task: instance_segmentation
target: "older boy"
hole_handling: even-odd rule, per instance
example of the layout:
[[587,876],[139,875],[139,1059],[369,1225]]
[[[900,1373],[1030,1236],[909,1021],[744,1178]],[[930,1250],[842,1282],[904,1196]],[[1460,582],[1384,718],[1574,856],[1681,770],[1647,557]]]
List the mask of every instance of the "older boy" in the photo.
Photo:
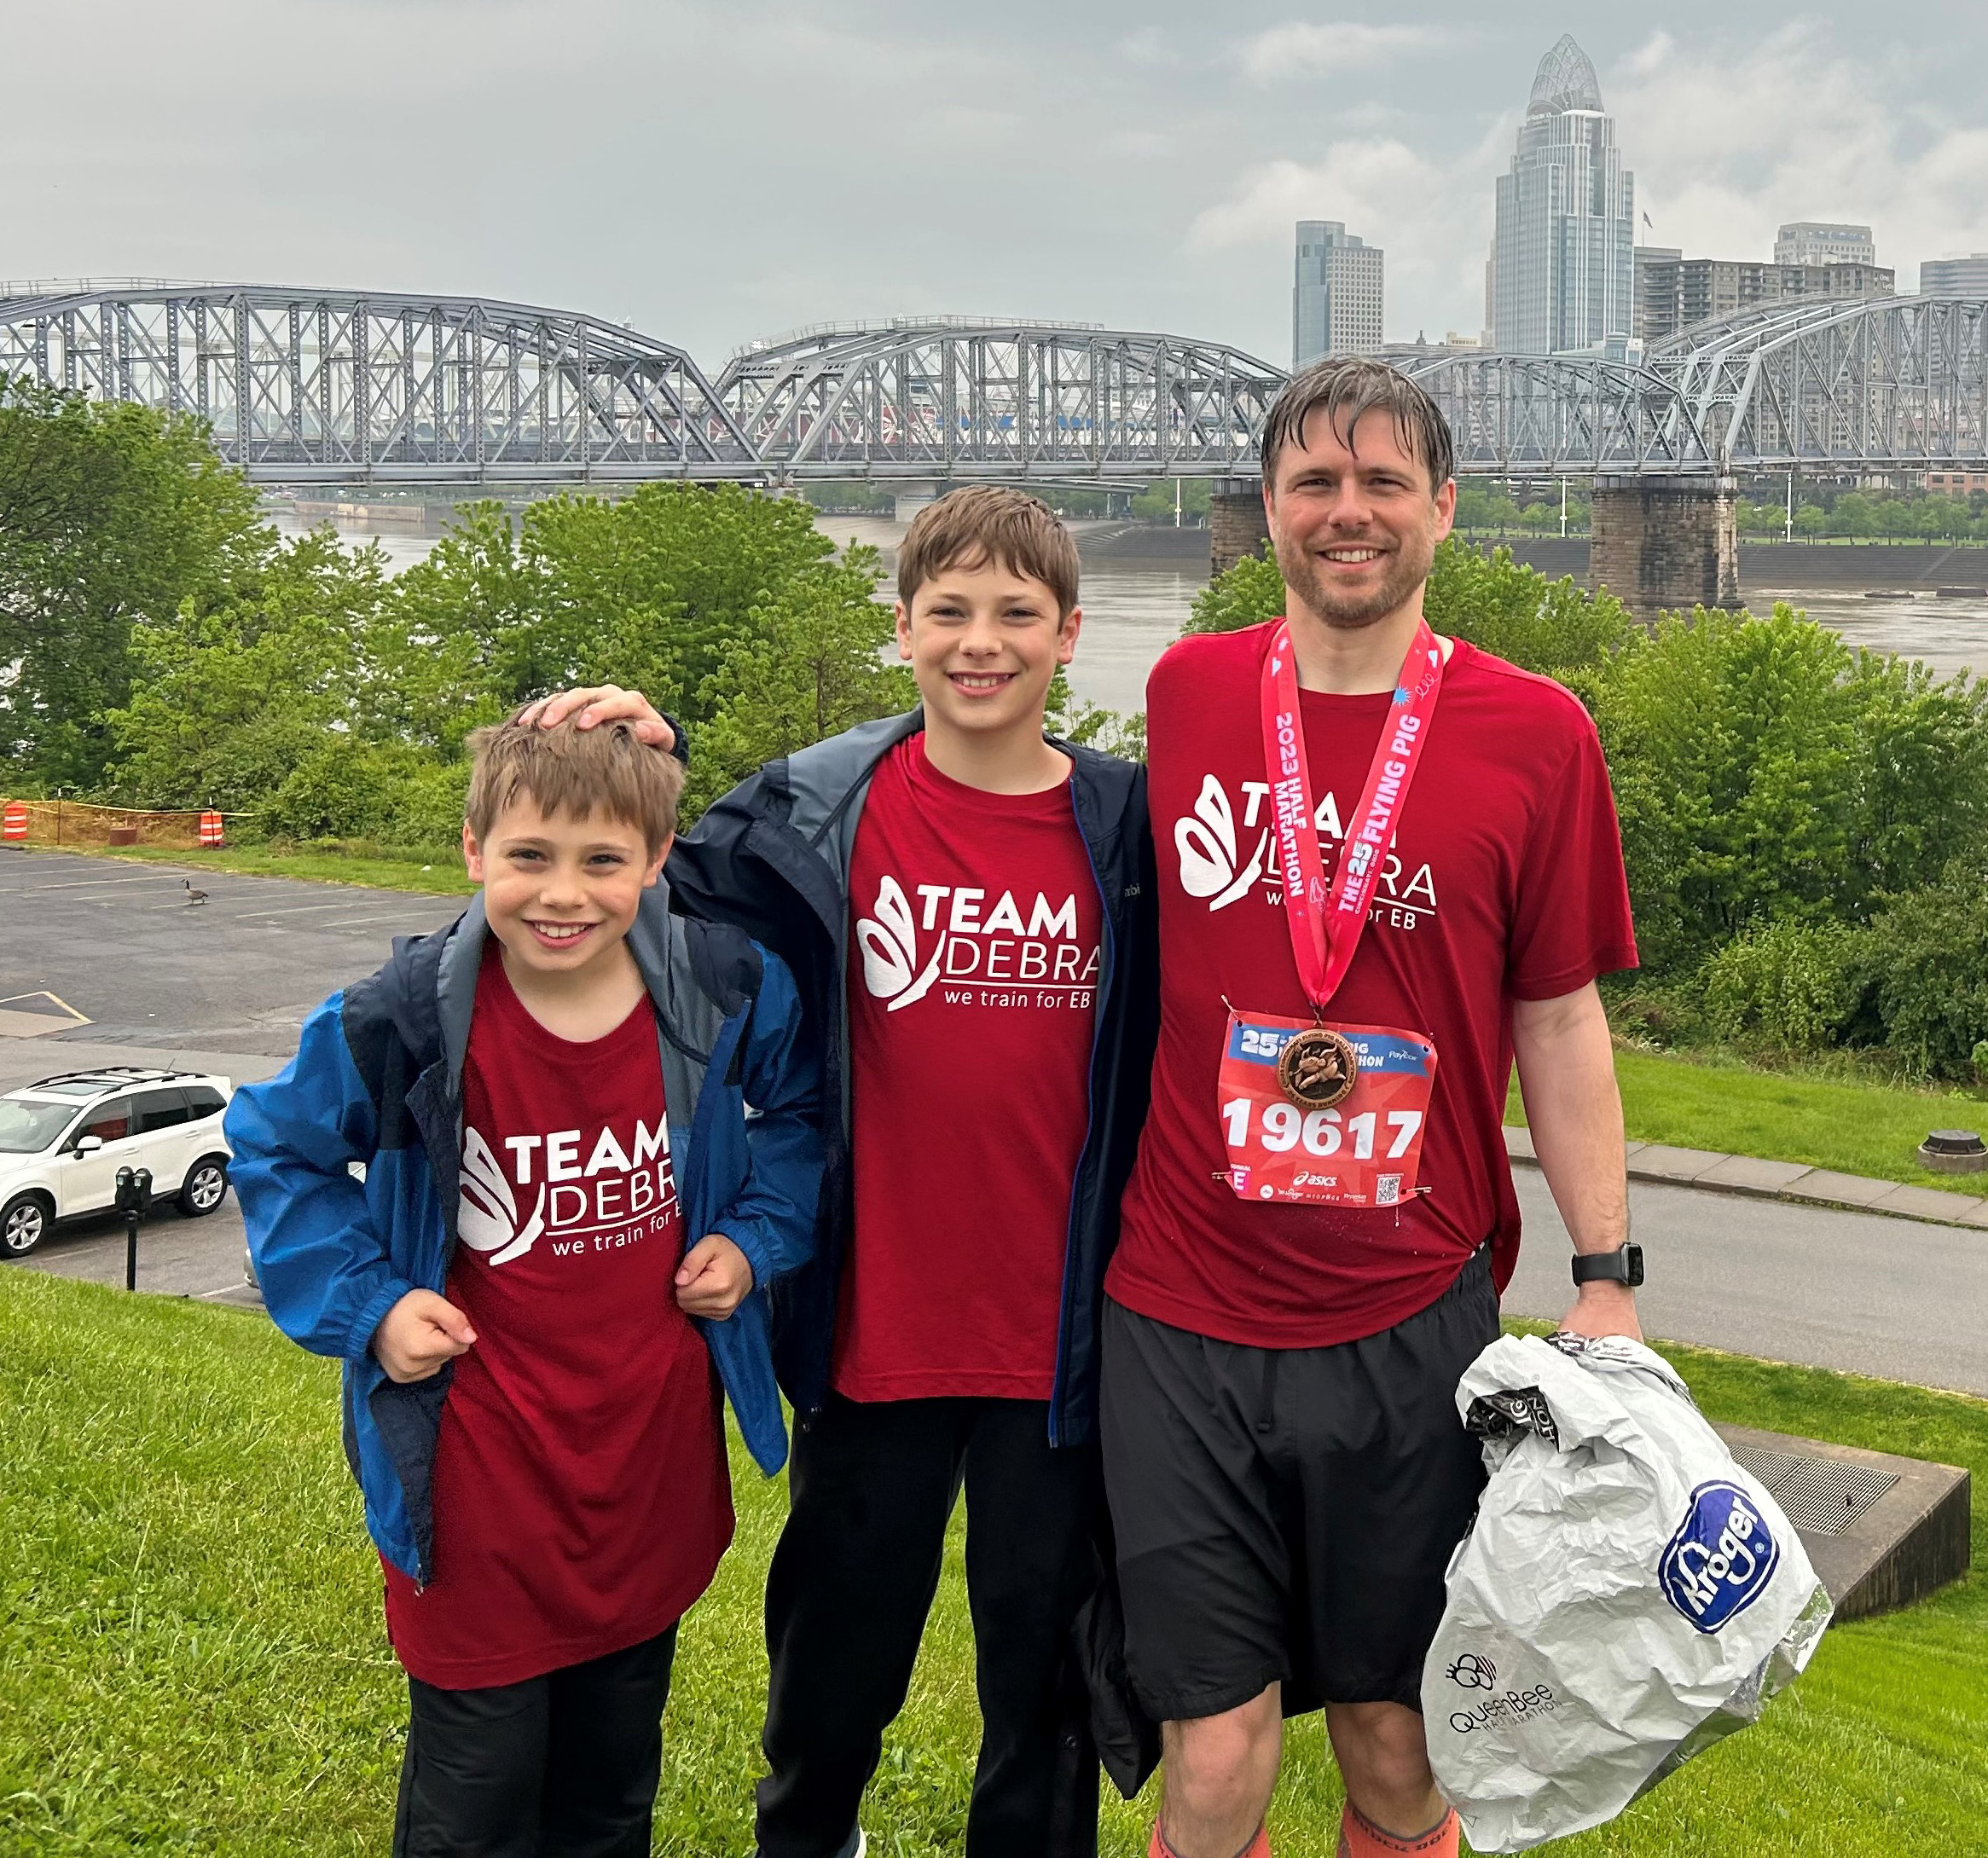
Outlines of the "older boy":
[[464,856],[483,894],[448,931],[400,942],[386,968],[327,1001],[305,1024],[298,1056],[276,1079],[238,1091],[227,1117],[235,1180],[268,1307],[294,1340],[345,1362],[345,1435],[385,1571],[388,1634],[409,1678],[410,1719],[392,1849],[405,1858],[646,1855],[677,1621],[709,1583],[733,1529],[716,1383],[729,1391],[747,1445],[770,1474],[786,1450],[768,1348],[766,1288],[809,1255],[821,1164],[813,1066],[797,1062],[799,1004],[785,968],[738,932],[639,911],[670,846],[681,770],[623,729],[541,731],[515,722],[474,735]]
[[[798,1410],[790,1516],[770,1571],[767,1607],[772,1672],[756,1832],[764,1858],[833,1858],[859,1851],[858,1804],[907,1688],[961,1484],[968,1511],[966,1568],[983,1734],[965,1834],[968,1858],[1033,1858],[1095,1850],[1097,1763],[1070,1646],[1072,1618],[1094,1588],[1100,1488],[1096,1441],[1098,1292],[1143,1106],[1152,1037],[1150,880],[1142,770],[1043,734],[1049,684],[1076,646],[1078,558],[1069,534],[1040,501],[1006,489],[959,490],[919,514],[897,557],[899,654],[913,667],[922,705],[774,761],[715,806],[670,857],[675,905],[741,922],[793,963],[824,1043],[832,1122],[823,1255],[779,1294],[780,1364]],[[630,717],[651,714],[627,692],[577,692],[548,709],[562,715],[589,698]]]

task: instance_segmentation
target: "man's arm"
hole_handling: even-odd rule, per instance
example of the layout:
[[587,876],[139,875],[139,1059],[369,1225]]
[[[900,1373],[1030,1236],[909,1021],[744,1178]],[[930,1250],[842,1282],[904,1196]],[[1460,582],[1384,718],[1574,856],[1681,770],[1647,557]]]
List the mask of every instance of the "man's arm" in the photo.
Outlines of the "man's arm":
[[[1624,1126],[1608,1024],[1597,987],[1591,981],[1577,992],[1551,999],[1514,1002],[1514,1044],[1520,1083],[1537,1157],[1577,1254],[1607,1253],[1624,1244],[1629,1235]],[[1590,1336],[1620,1334],[1642,1338],[1632,1291],[1622,1284],[1597,1282],[1582,1285],[1562,1327]]]

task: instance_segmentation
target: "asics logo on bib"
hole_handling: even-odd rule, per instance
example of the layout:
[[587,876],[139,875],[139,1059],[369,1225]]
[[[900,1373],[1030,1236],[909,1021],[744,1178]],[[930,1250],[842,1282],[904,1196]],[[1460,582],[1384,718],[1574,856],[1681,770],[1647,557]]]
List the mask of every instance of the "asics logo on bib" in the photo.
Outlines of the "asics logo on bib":
[[912,886],[917,905],[895,876],[883,876],[870,914],[858,918],[855,929],[866,987],[894,1013],[937,991],[942,1004],[1089,1007],[1099,970],[1099,947],[1079,942],[1077,899],[1004,891],[990,904],[985,888],[919,883]]
[[[1253,780],[1238,783],[1239,806],[1217,776],[1207,773],[1191,813],[1175,820],[1173,835],[1182,888],[1189,896],[1206,900],[1211,912],[1222,910],[1255,889],[1266,905],[1283,906],[1283,878],[1272,845],[1269,782]],[[1411,930],[1438,907],[1432,869],[1426,862],[1410,871],[1389,842],[1368,921]],[[1342,847],[1347,836],[1336,795],[1328,790],[1318,802],[1313,818],[1323,847]],[[1324,864],[1329,879],[1334,865],[1330,852]]]
[[588,1147],[580,1128],[503,1138],[507,1166],[474,1126],[465,1126],[457,1224],[461,1242],[499,1266],[524,1255],[546,1238],[554,1256],[565,1257],[621,1249],[665,1228],[678,1212],[665,1121],[652,1127],[637,1118],[625,1139],[604,1125]]
[[1713,1480],[1695,1489],[1687,1516],[1666,1547],[1660,1562],[1660,1581],[1672,1606],[1700,1631],[1711,1635],[1755,1600],[1769,1584],[1779,1561],[1779,1548],[1761,1512],[1747,1492],[1730,1482]]

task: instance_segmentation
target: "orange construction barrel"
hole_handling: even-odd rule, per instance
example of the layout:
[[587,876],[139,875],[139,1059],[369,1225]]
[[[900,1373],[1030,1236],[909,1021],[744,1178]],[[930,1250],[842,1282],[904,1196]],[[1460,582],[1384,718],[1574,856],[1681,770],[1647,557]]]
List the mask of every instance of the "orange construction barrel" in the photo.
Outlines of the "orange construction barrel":
[[219,848],[223,843],[223,814],[217,811],[209,810],[200,813],[199,829],[199,843],[201,848]]
[[0,823],[0,836],[9,841],[26,841],[29,833],[29,816],[26,806],[23,802],[11,802],[4,807],[3,823]]

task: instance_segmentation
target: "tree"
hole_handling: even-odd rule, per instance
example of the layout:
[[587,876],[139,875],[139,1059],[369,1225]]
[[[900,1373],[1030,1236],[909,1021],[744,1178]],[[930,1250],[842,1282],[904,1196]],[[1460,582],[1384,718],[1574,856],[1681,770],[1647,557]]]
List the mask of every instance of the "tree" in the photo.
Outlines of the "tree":
[[133,628],[130,645],[136,674],[128,703],[104,713],[103,724],[114,755],[105,784],[111,796],[139,806],[257,811],[300,764],[337,737],[362,732],[368,693],[380,681],[372,642],[379,637],[390,588],[384,557],[376,547],[349,555],[327,527],[278,547],[206,611],[188,599],[178,613]]
[[138,407],[95,402],[26,380],[0,377],[0,663],[14,669],[0,694],[0,751],[41,784],[94,786],[112,750],[102,713],[125,702],[132,683],[129,640],[134,623],[170,623],[184,601],[209,605],[236,575],[273,547],[273,533],[258,523],[253,489],[216,454],[205,426],[193,420]]
[[698,810],[758,767],[866,721],[904,711],[917,700],[909,669],[887,662],[884,654],[895,639],[894,614],[873,596],[881,575],[876,550],[851,547],[839,564],[797,576],[765,605],[752,609],[749,630],[727,640],[699,693],[699,711],[710,721],[694,737],[687,810]]

